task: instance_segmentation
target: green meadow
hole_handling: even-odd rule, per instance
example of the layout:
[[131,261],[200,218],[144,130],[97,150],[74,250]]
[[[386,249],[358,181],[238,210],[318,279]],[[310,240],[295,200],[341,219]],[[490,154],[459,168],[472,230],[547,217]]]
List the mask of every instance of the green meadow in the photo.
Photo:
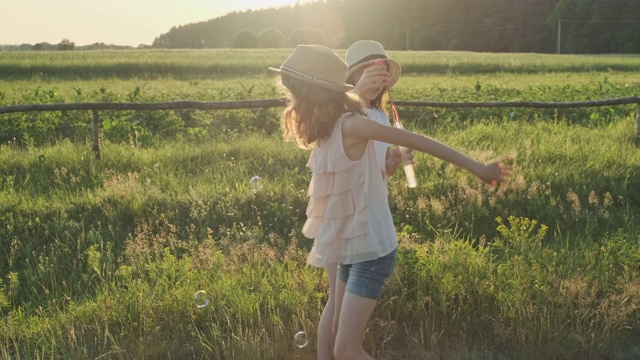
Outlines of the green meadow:
[[[318,323],[329,285],[323,270],[306,266],[306,255],[313,242],[302,235],[310,173],[305,166],[309,153],[281,139],[279,108],[223,111],[102,111],[102,160],[96,160],[91,149],[91,113],[83,111],[0,114],[0,359],[314,359]],[[516,169],[510,181],[493,189],[467,173],[426,154],[416,154],[417,188],[406,188],[401,170],[389,181],[389,196],[400,244],[398,265],[387,284],[366,333],[365,348],[377,359],[635,359],[640,355],[640,142],[637,131],[638,106],[562,109],[491,108],[461,109],[399,107],[405,128],[436,138],[484,161],[508,153]],[[282,97],[269,66],[278,67],[291,50],[134,50],[130,51],[4,52],[0,58],[0,106],[43,103],[99,102],[218,101]],[[491,54],[462,52],[390,52],[405,71],[393,91],[394,99],[452,102],[477,101],[581,101],[637,96],[640,92],[639,56],[590,55]],[[306,332],[310,344],[299,349],[293,341],[298,331]],[[198,308],[193,294],[206,290],[208,305]],[[261,177],[261,188],[251,188],[252,177]]]

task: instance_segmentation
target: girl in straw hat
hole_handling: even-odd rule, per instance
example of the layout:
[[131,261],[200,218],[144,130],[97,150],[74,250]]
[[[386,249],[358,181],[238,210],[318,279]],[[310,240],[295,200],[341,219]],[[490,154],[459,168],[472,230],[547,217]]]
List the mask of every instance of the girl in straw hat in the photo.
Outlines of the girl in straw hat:
[[364,350],[362,346],[367,323],[380,296],[383,285],[395,266],[397,241],[383,181],[373,142],[377,141],[400,145],[427,153],[466,169],[487,183],[496,184],[504,180],[511,173],[511,168],[503,165],[501,159],[483,164],[433,139],[400,129],[382,125],[366,117],[359,99],[348,92],[354,88],[346,83],[347,66],[331,49],[316,45],[299,45],[280,67],[273,70],[279,73],[281,82],[290,96],[289,103],[282,116],[284,137],[312,151],[307,165],[313,173],[308,190],[309,200],[302,234],[315,240],[307,261],[311,265],[325,268],[329,279],[329,298],[321,317],[318,332],[318,359],[330,359],[332,354],[336,359],[372,359]]
[[[360,40],[350,46],[346,53],[345,60],[348,66],[347,77],[347,83],[354,86],[353,92],[359,96],[365,103],[365,111],[368,117],[384,125],[390,126],[389,115],[384,111],[387,100],[386,90],[391,88],[398,80],[401,74],[401,67],[398,62],[388,57],[382,45],[376,41],[368,40]],[[392,149],[390,144],[376,141],[374,144],[384,180],[394,174],[402,160],[400,151],[397,147]],[[413,154],[409,151],[408,158],[413,162]],[[376,64],[376,61],[382,61],[382,64]]]

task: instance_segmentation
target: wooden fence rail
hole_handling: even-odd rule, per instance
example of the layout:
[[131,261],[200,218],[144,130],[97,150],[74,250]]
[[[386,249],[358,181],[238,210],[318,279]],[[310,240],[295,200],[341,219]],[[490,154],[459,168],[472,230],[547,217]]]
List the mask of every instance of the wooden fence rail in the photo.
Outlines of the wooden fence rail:
[[[101,121],[99,117],[99,111],[120,110],[174,110],[183,109],[206,110],[225,110],[263,108],[281,107],[286,105],[286,98],[274,98],[273,99],[226,101],[210,102],[188,101],[163,102],[155,103],[75,103],[39,104],[0,106],[0,114],[27,112],[72,111],[92,111],[93,119],[93,147],[97,160],[101,158],[99,137],[101,125]],[[419,101],[407,101],[399,100],[394,102],[398,105],[405,106],[444,108],[477,108],[481,107],[502,108],[553,108],[560,109],[567,108],[613,106],[635,104],[637,108],[637,133],[640,138],[640,97],[628,97],[611,99],[574,102],[536,102],[524,101],[502,102],[466,102],[462,103]]]

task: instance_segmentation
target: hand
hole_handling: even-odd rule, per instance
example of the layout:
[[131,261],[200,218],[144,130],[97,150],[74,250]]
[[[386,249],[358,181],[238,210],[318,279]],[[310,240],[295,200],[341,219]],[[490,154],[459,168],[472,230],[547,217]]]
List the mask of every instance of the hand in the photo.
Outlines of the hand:
[[483,168],[480,173],[477,174],[483,181],[493,186],[495,186],[500,183],[506,181],[512,172],[513,168],[510,166],[503,164],[506,161],[512,159],[508,156],[505,156],[485,163]]
[[352,91],[365,101],[370,101],[376,98],[380,93],[390,82],[389,74],[385,65],[373,65],[365,69],[357,83]]
[[[391,158],[395,161],[396,165],[402,163],[402,156],[401,151],[399,147],[395,147],[391,149]],[[409,162],[413,165],[414,163],[414,157],[413,153],[411,149],[405,148],[405,152],[406,158],[411,161]]]
[[[387,165],[387,173],[390,175],[394,173],[398,166],[402,163],[402,159],[401,152],[399,147],[394,147],[389,149],[388,157],[386,161]],[[414,163],[414,157],[413,153],[411,149],[406,149],[406,155],[408,159],[413,166]]]

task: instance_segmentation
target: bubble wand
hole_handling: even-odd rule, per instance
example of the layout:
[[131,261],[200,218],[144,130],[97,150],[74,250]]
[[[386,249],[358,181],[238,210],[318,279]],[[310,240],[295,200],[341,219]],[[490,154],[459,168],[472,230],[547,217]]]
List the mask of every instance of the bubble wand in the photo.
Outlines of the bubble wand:
[[[398,146],[400,153],[408,187],[411,188],[415,188],[417,185],[417,183],[413,166],[412,161],[409,159],[408,154],[409,149],[402,146]],[[391,95],[390,89],[387,88],[387,93],[389,97],[389,101],[391,113],[392,118],[394,126],[397,128],[403,129],[401,121],[398,110],[393,99]],[[374,62],[378,65],[382,65],[384,60],[378,59]]]

